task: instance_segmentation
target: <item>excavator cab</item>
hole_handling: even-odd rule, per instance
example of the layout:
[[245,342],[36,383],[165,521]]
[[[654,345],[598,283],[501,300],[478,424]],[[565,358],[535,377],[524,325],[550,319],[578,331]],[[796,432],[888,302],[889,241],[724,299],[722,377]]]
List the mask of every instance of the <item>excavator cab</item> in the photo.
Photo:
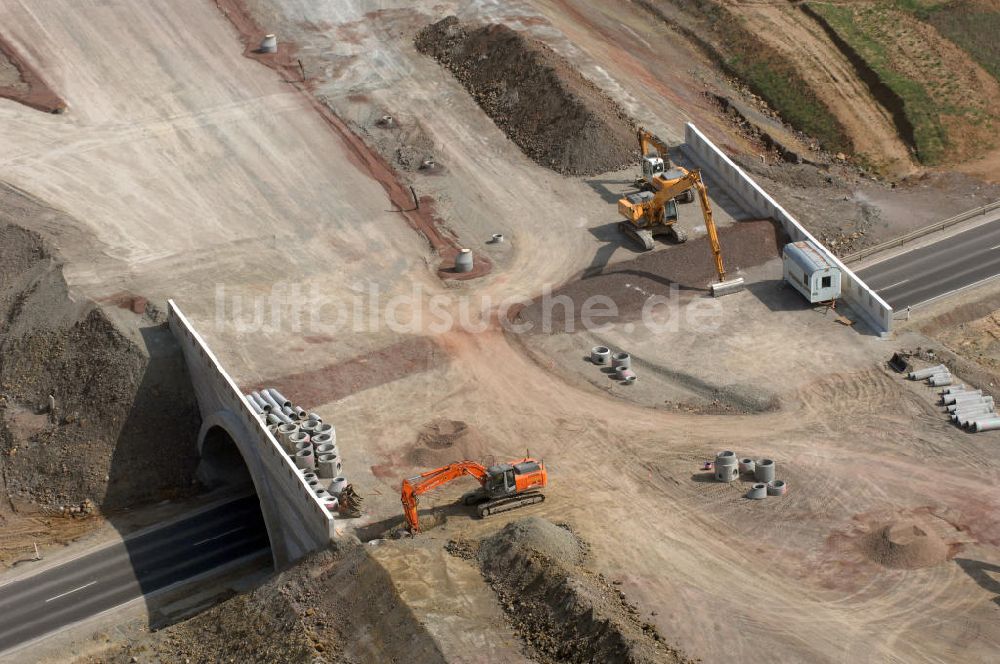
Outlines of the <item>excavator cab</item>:
[[647,185],[652,186],[653,178],[658,174],[663,173],[665,169],[665,165],[662,158],[653,156],[644,156],[642,162],[642,178]]
[[489,498],[496,498],[514,494],[517,490],[514,467],[509,464],[500,464],[491,466],[487,470],[487,480],[485,484],[485,488]]

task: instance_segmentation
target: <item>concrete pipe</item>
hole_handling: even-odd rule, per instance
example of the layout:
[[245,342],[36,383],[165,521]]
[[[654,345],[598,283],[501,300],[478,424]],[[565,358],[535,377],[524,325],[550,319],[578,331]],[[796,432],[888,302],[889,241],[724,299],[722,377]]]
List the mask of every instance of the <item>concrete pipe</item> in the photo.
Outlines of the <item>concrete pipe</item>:
[[308,420],[320,422],[323,422],[322,418],[317,414],[312,412],[308,413]]
[[965,426],[963,420],[967,420],[974,417],[995,412],[993,407],[985,404],[981,404],[974,407],[957,411],[950,416],[953,422],[959,423]]
[[302,431],[297,431],[288,435],[288,444],[296,449],[301,449],[307,446],[311,448],[310,437]]
[[311,480],[317,480],[318,477],[317,473],[308,471],[303,471],[303,479],[307,482]]
[[316,429],[320,424],[312,420],[307,420],[299,423],[300,430],[309,435],[312,436],[315,434]]
[[338,497],[347,485],[347,479],[342,476],[338,476],[333,479],[330,485],[329,490],[330,493]]
[[323,443],[317,445],[313,439],[313,448],[317,455],[321,455],[325,454],[334,455],[338,452],[335,445],[331,443]]
[[273,388],[267,388],[265,391],[270,394],[273,399],[283,407],[292,407],[292,402],[282,395],[277,389]]
[[279,412],[274,413],[281,423],[293,423],[292,419],[283,413]]
[[264,410],[255,399],[250,394],[245,395],[245,399],[248,404],[251,408],[258,416],[266,414]]
[[617,373],[617,376],[620,380],[628,382],[632,382],[636,379],[636,375],[631,369],[624,367],[620,367],[616,369]]
[[630,373],[624,377],[622,382],[626,385],[631,385],[635,383],[637,379],[637,377],[634,373]]
[[493,233],[491,239],[491,243],[495,244],[499,244],[504,242],[504,235],[500,233]]
[[342,460],[340,456],[336,454],[324,454],[317,457],[317,461],[324,459],[330,464],[334,471],[331,477],[339,475],[342,470]]
[[755,469],[755,463],[753,459],[748,458],[740,459],[739,466],[739,471],[741,474],[744,473],[752,474]]
[[271,396],[269,392],[266,390],[260,393],[261,397],[269,407],[269,411],[277,414],[282,412],[282,405],[275,401],[275,399]]
[[279,425],[277,424],[270,424],[266,427],[270,433],[275,437],[277,437],[277,429]]
[[775,462],[770,459],[759,459],[755,465],[754,476],[757,482],[767,483],[773,481],[775,477]]
[[272,409],[271,405],[265,400],[259,392],[253,391],[250,396],[257,404],[260,408],[266,412],[270,412]]
[[331,479],[337,476],[340,470],[337,466],[337,461],[338,457],[328,454],[322,454],[317,457],[316,469],[319,476],[324,479]]
[[952,404],[959,400],[965,400],[973,397],[982,395],[982,389],[976,389],[978,390],[958,392],[944,395],[942,399],[945,404]]
[[718,453],[715,460],[714,467],[714,476],[716,481],[725,482],[731,482],[738,478],[738,461],[735,452],[726,450]]
[[972,423],[971,430],[977,432],[1000,429],[1000,417],[993,417],[984,419],[978,420]]
[[319,435],[328,434],[331,439],[331,443],[336,441],[335,427],[331,424],[319,422],[314,430],[314,435]]
[[954,413],[965,408],[969,408],[981,405],[993,405],[992,397],[981,397],[981,396],[974,399],[965,400],[946,406],[946,410],[950,413]]
[[786,493],[787,485],[785,481],[781,480],[775,480],[767,484],[767,495],[772,496],[782,496]]
[[997,417],[996,411],[991,411],[965,415],[959,417],[957,424],[963,428],[972,429],[976,422]]
[[321,445],[327,444],[334,445],[336,444],[335,439],[328,433],[316,433],[314,432],[311,437],[314,443],[314,444]]
[[612,366],[617,369],[626,369],[630,368],[631,362],[630,354],[626,352],[620,352],[614,354],[612,357]]
[[455,258],[455,263],[454,268],[456,272],[463,273],[467,273],[472,271],[474,266],[474,261],[472,252],[468,249],[461,249]]
[[928,381],[930,386],[935,387],[939,387],[951,384],[952,378],[950,374],[944,375],[939,374],[931,377]]
[[283,414],[287,417],[293,422],[298,421],[298,417],[295,411],[290,407],[285,406],[281,409]]
[[283,423],[281,419],[277,415],[273,413],[268,413],[266,417],[266,421],[268,425],[279,425]]
[[314,490],[314,494],[321,499],[326,497],[330,495],[328,491],[321,486]]
[[294,453],[296,446],[295,442],[290,439],[292,434],[298,433],[298,426],[293,423],[287,423],[279,426],[278,429],[279,442],[281,443],[283,449],[289,454]]
[[315,458],[311,449],[307,448],[305,449],[301,449],[296,452],[294,458],[295,465],[300,468],[307,469],[313,469],[315,466]]
[[295,412],[298,419],[301,420],[307,420],[307,414],[305,410],[300,407],[296,406],[292,406],[292,408]]
[[339,500],[333,496],[329,496],[324,499],[323,504],[326,509],[331,513],[335,513],[339,512]]
[[961,384],[956,386],[952,386],[947,388],[941,392],[943,396],[944,395],[952,394],[964,392],[968,389],[964,384]]
[[320,488],[322,488],[322,484],[319,478],[308,480],[307,479],[306,483],[310,490],[315,491]]
[[768,494],[768,488],[766,484],[762,483],[755,483],[747,494],[747,498],[754,500],[763,500]]
[[276,37],[274,34],[267,34],[260,43],[259,52],[264,53],[276,53],[278,49]]
[[948,369],[943,363],[935,366],[911,372],[907,376],[912,380],[922,380],[927,378],[936,373],[939,373]]
[[597,365],[608,365],[610,361],[610,356],[611,352],[609,348],[602,346],[594,346],[591,351],[591,362]]

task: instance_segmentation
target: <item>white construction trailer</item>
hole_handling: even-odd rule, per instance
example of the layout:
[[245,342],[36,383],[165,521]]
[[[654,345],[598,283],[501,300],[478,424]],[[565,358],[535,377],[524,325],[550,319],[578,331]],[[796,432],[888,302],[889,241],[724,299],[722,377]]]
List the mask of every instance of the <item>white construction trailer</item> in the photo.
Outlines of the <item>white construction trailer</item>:
[[838,267],[828,261],[811,241],[801,241],[786,244],[783,251],[783,278],[803,294],[810,303],[827,302],[837,299],[841,293],[841,273]]

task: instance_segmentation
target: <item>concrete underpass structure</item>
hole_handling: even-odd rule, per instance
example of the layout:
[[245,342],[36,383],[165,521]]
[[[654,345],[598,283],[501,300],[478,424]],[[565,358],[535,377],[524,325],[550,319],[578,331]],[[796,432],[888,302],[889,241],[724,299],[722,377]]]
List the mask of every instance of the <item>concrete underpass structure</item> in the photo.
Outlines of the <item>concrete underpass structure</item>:
[[[326,547],[334,533],[334,519],[306,483],[302,475],[277,441],[246,402],[239,388],[173,300],[168,301],[168,320],[170,328],[182,348],[202,416],[202,424],[198,438],[198,451],[204,461],[239,463],[226,449],[229,439],[233,442],[248,470],[259,500],[270,542],[275,569],[283,569],[309,552]],[[227,474],[227,468],[204,468],[209,475],[223,476]]]

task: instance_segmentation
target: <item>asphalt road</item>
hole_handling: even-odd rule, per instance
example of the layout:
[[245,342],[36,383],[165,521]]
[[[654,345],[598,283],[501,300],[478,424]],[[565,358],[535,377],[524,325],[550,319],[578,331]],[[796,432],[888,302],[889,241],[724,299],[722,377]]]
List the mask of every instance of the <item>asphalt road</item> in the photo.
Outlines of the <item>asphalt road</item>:
[[106,547],[37,574],[0,586],[0,652],[167,586],[205,572],[239,558],[269,549],[269,544],[256,495],[241,498],[114,545]]
[[1000,218],[926,246],[906,252],[858,271],[858,276],[881,296],[896,312],[1000,273]]

